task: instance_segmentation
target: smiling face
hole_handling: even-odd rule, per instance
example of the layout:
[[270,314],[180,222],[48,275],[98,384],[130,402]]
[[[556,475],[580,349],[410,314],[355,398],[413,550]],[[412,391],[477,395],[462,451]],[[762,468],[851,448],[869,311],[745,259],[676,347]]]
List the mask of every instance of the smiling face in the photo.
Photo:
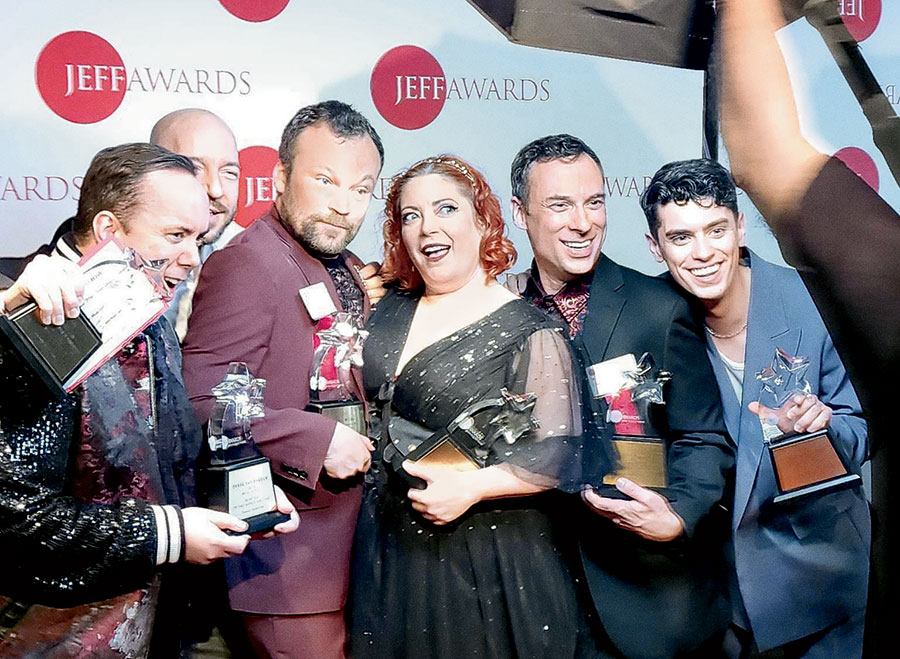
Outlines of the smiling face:
[[659,223],[657,236],[647,236],[649,246],[657,261],[665,263],[673,279],[685,290],[706,303],[720,302],[733,288],[735,280],[740,274],[740,248],[744,245],[745,231],[743,214],[715,204],[703,205],[693,201],[688,201],[682,204],[671,202],[657,208]]
[[571,160],[560,159],[534,163],[527,175],[527,204],[513,198],[513,212],[516,225],[527,231],[546,293],[555,293],[567,282],[592,271],[600,255],[606,231],[606,214],[603,170],[586,154],[582,154]]
[[174,170],[162,170],[148,173],[142,181],[139,201],[124,224],[115,219],[111,220],[110,229],[127,247],[131,247],[147,261],[164,260],[168,261],[162,273],[167,283],[173,287],[185,279],[192,268],[199,264],[198,239],[208,229],[209,221],[208,199],[199,181],[187,172]]
[[180,112],[166,123],[165,127],[154,137],[155,143],[173,152],[190,157],[197,169],[197,177],[205,188],[208,198],[210,218],[209,229],[200,241],[206,244],[214,242],[235,217],[237,208],[240,173],[238,153],[234,136],[226,124],[215,115],[201,110]]
[[432,173],[414,177],[407,182],[401,192],[399,200],[399,214],[401,225],[401,238],[413,265],[424,281],[427,295],[448,293],[459,289],[480,273],[484,276],[480,260],[481,231],[476,221],[476,215],[468,193],[453,181],[439,174]]
[[379,152],[370,137],[340,137],[334,134],[327,124],[323,122],[307,127],[298,135],[293,146],[294,156],[290,171],[280,161],[275,169],[275,186],[279,195],[276,206],[289,231],[308,250],[324,256],[337,256],[349,244],[358,231],[367,210],[381,166]]

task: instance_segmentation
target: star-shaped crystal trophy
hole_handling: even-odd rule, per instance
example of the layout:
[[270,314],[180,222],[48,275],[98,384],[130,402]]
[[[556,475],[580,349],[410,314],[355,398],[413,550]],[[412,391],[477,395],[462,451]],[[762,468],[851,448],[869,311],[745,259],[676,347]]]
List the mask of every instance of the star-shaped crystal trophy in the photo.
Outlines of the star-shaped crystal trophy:
[[654,419],[664,402],[664,386],[673,376],[667,371],[656,368],[652,356],[646,352],[637,361],[631,353],[587,367],[588,379],[593,397],[592,412],[598,425],[611,433],[611,442],[617,455],[617,467],[603,478],[602,485],[597,489],[605,496],[622,497],[614,485],[619,477],[624,477],[644,487],[662,491],[668,486],[667,443],[656,429]]
[[778,503],[817,493],[854,486],[861,483],[860,475],[852,472],[847,459],[835,444],[827,429],[803,433],[795,431],[795,413],[806,397],[812,394],[812,388],[806,377],[810,362],[806,357],[792,355],[780,348],[776,348],[772,362],[755,375],[761,386],[758,401],[758,412],[764,439],[775,475],[778,492],[773,501]]
[[211,390],[216,398],[215,407],[207,427],[209,453],[204,465],[198,471],[199,489],[202,501],[208,508],[229,513],[246,521],[249,526],[247,534],[271,530],[275,525],[289,520],[289,516],[277,510],[270,462],[258,449],[253,439],[251,428],[252,419],[264,417],[263,395],[266,380],[252,377],[246,364],[242,362],[231,362],[223,381]]
[[424,465],[460,471],[471,471],[485,467],[492,447],[499,444],[494,450],[501,454],[510,450],[524,436],[538,429],[540,424],[533,414],[537,396],[529,392],[518,394],[501,387],[498,397],[486,398],[468,405],[446,427],[432,433],[423,427],[413,428],[410,423],[396,417],[389,421],[386,431],[392,447],[384,452],[397,473],[406,479],[414,487],[425,487],[424,481],[409,475],[402,469],[403,461],[408,460]]
[[309,378],[310,395],[307,410],[330,417],[363,435],[368,434],[364,404],[353,396],[351,368],[363,365],[362,350],[369,333],[357,325],[350,313],[336,312],[319,319],[313,341],[314,349]]

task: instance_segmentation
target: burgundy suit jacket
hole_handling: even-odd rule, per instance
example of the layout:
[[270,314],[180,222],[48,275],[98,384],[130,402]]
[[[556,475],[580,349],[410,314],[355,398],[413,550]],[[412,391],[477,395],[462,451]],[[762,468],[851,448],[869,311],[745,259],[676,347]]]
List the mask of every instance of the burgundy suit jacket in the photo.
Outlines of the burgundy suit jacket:
[[[273,472],[300,513],[301,523],[298,532],[265,540],[254,540],[242,556],[225,561],[231,607],[237,611],[273,615],[317,613],[340,610],[346,600],[351,544],[361,498],[361,478],[337,482],[323,473],[323,462],[336,424],[333,420],[304,410],[309,398],[309,379],[315,325],[298,295],[299,289],[323,281],[338,309],[342,309],[335,287],[324,266],[297,243],[282,225],[275,207],[208,259],[201,272],[183,351],[185,384],[201,424],[209,420],[214,400],[210,390],[222,380],[230,361],[245,361],[254,377],[266,378],[265,417],[253,421],[254,440],[271,462]],[[362,263],[347,251],[343,256],[361,287],[354,265]],[[358,372],[353,374],[358,390],[362,391]],[[365,298],[365,314],[370,310]]]

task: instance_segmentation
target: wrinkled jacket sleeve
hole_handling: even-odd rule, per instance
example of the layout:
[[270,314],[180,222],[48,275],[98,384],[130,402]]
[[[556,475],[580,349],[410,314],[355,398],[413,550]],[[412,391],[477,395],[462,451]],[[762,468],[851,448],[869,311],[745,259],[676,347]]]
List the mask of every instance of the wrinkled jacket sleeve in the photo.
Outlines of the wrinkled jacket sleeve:
[[70,456],[77,442],[80,407],[74,395],[58,401],[49,397],[42,384],[32,377],[25,367],[0,346],[0,561],[4,568],[0,584],[0,593],[25,602],[63,607],[101,600],[142,587],[152,578],[155,565],[157,535],[154,514],[149,503],[133,499],[122,499],[112,504],[87,504],[66,494],[66,477]]
[[733,474],[735,447],[725,427],[716,380],[706,355],[704,339],[684,300],[678,299],[673,307],[666,341],[663,368],[674,374],[668,389],[666,410],[671,440],[669,451],[669,494],[672,508],[684,521],[686,535],[691,536],[699,521],[717,506],[728,500],[733,481]]

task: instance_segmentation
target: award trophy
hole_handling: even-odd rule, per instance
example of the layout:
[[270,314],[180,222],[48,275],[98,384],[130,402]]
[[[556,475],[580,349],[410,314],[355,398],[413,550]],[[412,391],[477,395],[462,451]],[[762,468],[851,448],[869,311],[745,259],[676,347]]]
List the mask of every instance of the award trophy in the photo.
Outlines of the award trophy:
[[387,433],[390,443],[385,449],[385,459],[391,463],[397,473],[404,477],[415,487],[424,488],[426,483],[409,475],[402,469],[402,462],[408,460],[424,465],[469,472],[485,467],[491,447],[499,440],[510,447],[525,434],[539,428],[539,423],[532,414],[537,399],[533,393],[515,394],[502,387],[500,397],[481,400],[469,406],[454,418],[447,427],[436,432],[401,417],[391,417],[386,424]]
[[73,390],[86,378],[165,311],[169,294],[161,273],[168,261],[146,261],[136,252],[109,237],[84,256],[78,265],[85,277],[84,297],[79,316],[67,320],[60,326],[44,325],[40,322],[36,304],[29,303],[11,311],[8,315],[0,314],[0,341],[13,349],[20,359],[32,369],[55,396],[60,397]]
[[618,468],[603,477],[603,495],[616,497],[618,492],[614,487],[618,477],[624,477],[646,488],[661,490],[668,486],[667,458],[667,443],[654,429],[653,418],[654,406],[664,404],[663,385],[671,379],[671,374],[662,370],[655,371],[652,358],[647,352],[637,362],[632,353],[588,367],[589,382],[595,400],[600,401],[605,409],[603,417],[612,431],[612,444],[618,456]]
[[289,520],[290,516],[277,510],[270,461],[261,454],[253,441],[251,430],[251,419],[264,416],[263,395],[265,380],[252,378],[246,365],[241,362],[232,362],[223,381],[211,390],[216,397],[216,404],[208,425],[208,440],[210,451],[209,464],[198,471],[200,490],[205,505],[211,509],[226,512],[242,519],[250,525],[246,534],[271,530],[275,525]]
[[846,459],[836,447],[826,429],[808,433],[793,432],[794,420],[787,418],[787,411],[793,404],[791,399],[797,394],[810,394],[811,388],[805,377],[810,362],[806,357],[792,356],[780,348],[776,348],[772,363],[755,375],[762,385],[759,397],[759,415],[764,438],[775,474],[778,493],[774,499],[775,504],[818,492],[851,487],[861,483],[861,477],[850,470]]
[[349,313],[337,312],[319,319],[314,337],[314,352],[310,372],[310,400],[306,410],[325,415],[349,427],[361,435],[368,435],[364,404],[354,398],[350,384],[352,366],[362,367],[362,348],[369,333],[357,326]]

